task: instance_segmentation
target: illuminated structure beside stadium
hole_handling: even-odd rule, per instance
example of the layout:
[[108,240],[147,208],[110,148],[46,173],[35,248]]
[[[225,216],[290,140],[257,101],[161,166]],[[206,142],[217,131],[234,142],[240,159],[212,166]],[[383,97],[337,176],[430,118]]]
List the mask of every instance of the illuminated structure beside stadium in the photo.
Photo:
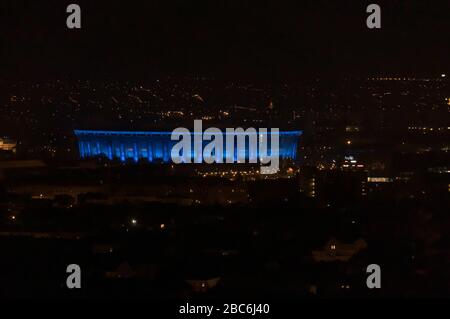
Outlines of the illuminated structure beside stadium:
[[[74,130],[75,134],[78,140],[79,152],[81,158],[87,158],[103,156],[111,160],[115,158],[123,162],[131,160],[136,162],[144,158],[150,162],[167,163],[171,163],[171,152],[172,148],[178,141],[172,141],[171,136],[172,132],[168,131],[109,131],[87,130]],[[297,159],[298,140],[303,131],[281,131],[279,134],[279,157],[284,158]],[[248,143],[245,143],[245,150],[238,150],[236,144],[233,151],[235,160],[237,157],[237,152],[245,152],[246,161],[252,159],[259,158],[259,148],[256,152],[249,153]],[[224,143],[224,159],[231,150],[227,150]],[[223,132],[224,137],[229,133]],[[204,146],[209,142],[203,141]]]

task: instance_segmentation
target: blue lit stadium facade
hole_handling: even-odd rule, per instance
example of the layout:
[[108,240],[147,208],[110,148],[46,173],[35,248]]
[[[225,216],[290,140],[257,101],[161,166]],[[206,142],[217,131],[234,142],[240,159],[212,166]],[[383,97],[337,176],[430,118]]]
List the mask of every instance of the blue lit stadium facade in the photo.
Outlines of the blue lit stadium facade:
[[[75,130],[74,132],[78,140],[79,152],[81,158],[89,158],[103,156],[111,160],[118,159],[123,162],[130,161],[137,161],[144,159],[150,162],[165,163],[171,163],[171,153],[172,147],[179,141],[172,141],[171,136],[172,132],[166,131],[117,131]],[[281,131],[279,134],[279,157],[296,160],[298,144],[302,131]],[[238,152],[245,152],[245,158],[247,162],[251,159],[259,159],[259,149],[255,152],[249,152],[248,142],[245,143],[245,150],[238,150],[235,142],[235,150],[227,150],[224,143],[224,159],[230,151],[234,153],[234,159],[236,160]],[[203,141],[203,147],[210,142],[208,141]],[[223,141],[227,133],[223,132]],[[268,138],[269,143],[268,148],[270,151],[270,138]],[[191,153],[191,158],[194,159],[195,154]],[[271,135],[270,131],[267,135]]]

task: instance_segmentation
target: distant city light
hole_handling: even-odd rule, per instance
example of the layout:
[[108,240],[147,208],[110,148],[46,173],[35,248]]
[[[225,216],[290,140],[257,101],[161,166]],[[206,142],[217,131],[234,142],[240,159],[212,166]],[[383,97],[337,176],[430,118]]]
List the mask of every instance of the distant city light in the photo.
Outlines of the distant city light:
[[132,225],[136,225],[137,224],[137,220],[135,219],[131,219],[131,223]]
[[388,183],[393,181],[392,178],[386,177],[367,177],[367,182],[378,183]]
[[444,78],[446,77],[446,74],[441,74],[441,77]]
[[352,143],[352,141],[351,140],[347,140],[346,144],[347,142],[347,145],[351,145]]

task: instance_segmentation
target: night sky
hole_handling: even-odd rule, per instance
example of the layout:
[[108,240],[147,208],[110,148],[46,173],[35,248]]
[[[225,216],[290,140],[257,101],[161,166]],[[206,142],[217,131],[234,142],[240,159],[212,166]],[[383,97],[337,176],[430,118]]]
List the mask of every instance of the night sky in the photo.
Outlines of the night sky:
[[[0,64],[3,79],[15,79],[66,77],[84,78],[109,77],[125,79],[171,75],[202,75],[235,79],[244,78],[300,78],[312,76],[383,75],[387,74],[435,76],[450,71],[450,1],[341,1],[321,0],[299,1],[245,1],[216,0],[176,1],[172,0],[120,1],[42,0],[38,1],[0,0]],[[69,30],[66,26],[66,5],[77,2],[82,8],[82,30]],[[371,30],[366,27],[366,6],[374,2],[382,6],[382,30]]]

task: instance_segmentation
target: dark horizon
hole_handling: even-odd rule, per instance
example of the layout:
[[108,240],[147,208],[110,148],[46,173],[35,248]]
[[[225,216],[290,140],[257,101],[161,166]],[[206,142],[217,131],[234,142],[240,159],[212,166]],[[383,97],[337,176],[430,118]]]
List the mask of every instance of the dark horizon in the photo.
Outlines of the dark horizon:
[[168,75],[179,76],[205,76],[230,79],[234,78],[287,80],[314,77],[332,77],[386,75],[436,77],[443,73],[450,73],[449,8],[449,3],[427,3],[423,1],[394,2],[390,1],[377,1],[382,11],[382,28],[378,30],[366,28],[366,7],[372,1],[343,1],[337,2],[328,0],[280,3],[269,1],[256,2],[248,1],[225,1],[185,3],[181,1],[158,1],[115,3],[100,1],[78,1],[82,11],[82,30],[70,30],[65,26],[67,1],[52,1],[38,2],[3,0],[1,11],[6,15],[1,21],[3,42],[0,58],[3,77],[17,79],[82,78],[145,79]]

